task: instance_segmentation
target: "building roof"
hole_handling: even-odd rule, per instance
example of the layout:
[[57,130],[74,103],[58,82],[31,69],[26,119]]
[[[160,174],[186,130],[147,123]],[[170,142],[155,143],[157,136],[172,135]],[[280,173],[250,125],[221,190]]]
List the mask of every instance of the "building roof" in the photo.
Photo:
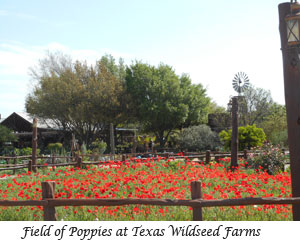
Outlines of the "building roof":
[[[23,112],[14,112],[1,122],[1,125],[3,125],[15,131],[16,132],[28,132],[32,131],[33,117],[28,114],[29,113]],[[58,128],[52,120],[48,120],[38,119],[38,127],[39,129],[52,130],[58,130]]]

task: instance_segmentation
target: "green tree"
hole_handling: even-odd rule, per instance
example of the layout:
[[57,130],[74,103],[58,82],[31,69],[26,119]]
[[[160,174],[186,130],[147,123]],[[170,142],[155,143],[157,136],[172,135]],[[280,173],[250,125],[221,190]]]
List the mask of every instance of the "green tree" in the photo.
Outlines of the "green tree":
[[2,147],[4,143],[9,142],[13,142],[17,140],[17,138],[10,129],[2,125],[0,125],[0,147]]
[[215,102],[211,102],[209,106],[208,122],[208,126],[214,131],[219,133],[220,132],[223,130],[228,130],[231,126],[231,113],[227,111],[224,107],[218,106]]
[[193,85],[187,75],[177,76],[172,68],[167,65],[161,64],[157,67],[152,66],[139,62],[137,62],[129,67],[126,72],[126,80],[127,90],[134,100],[136,112],[135,117],[141,121],[146,131],[153,132],[156,136],[161,146],[164,146],[172,130],[193,124],[197,124],[203,122],[207,113],[209,98],[206,98],[205,91],[201,85]]
[[180,82],[180,87],[182,91],[183,97],[183,104],[187,105],[188,107],[188,113],[187,117],[181,127],[184,128],[202,123],[207,122],[207,115],[210,109],[211,105],[210,99],[206,96],[206,91],[201,84],[192,84],[190,77],[186,74],[184,74],[179,78]]
[[239,99],[239,121],[241,126],[251,125],[255,124],[258,126],[262,126],[260,125],[270,113],[270,109],[273,103],[273,102],[270,91],[261,88],[257,88],[252,85],[250,85],[248,89],[244,92],[243,96],[244,97]]
[[40,118],[50,119],[59,127],[67,131],[74,132],[82,142],[88,144],[94,140],[99,132],[104,131],[109,123],[115,124],[126,121],[127,115],[126,109],[129,101],[125,90],[124,81],[120,80],[116,73],[112,73],[110,69],[114,63],[112,58],[105,56],[93,66],[88,66],[86,62],[75,61],[74,63],[71,58],[60,53],[50,54],[45,59],[41,60],[38,67],[31,70],[31,74],[37,82],[31,93],[27,96],[25,105],[27,112]]
[[[238,130],[238,134],[239,150],[250,149],[253,147],[262,146],[266,139],[266,136],[262,128],[258,128],[255,124],[253,125],[248,125],[245,127],[239,127]],[[224,145],[227,150],[231,149],[231,144],[232,130],[227,130],[229,131],[222,130],[219,135],[222,142],[224,142]]]
[[263,128],[266,135],[267,140],[277,145],[278,144],[282,145],[287,146],[287,126],[286,109],[284,105],[276,104],[278,103],[273,103],[270,108],[269,114],[261,124],[262,129]]

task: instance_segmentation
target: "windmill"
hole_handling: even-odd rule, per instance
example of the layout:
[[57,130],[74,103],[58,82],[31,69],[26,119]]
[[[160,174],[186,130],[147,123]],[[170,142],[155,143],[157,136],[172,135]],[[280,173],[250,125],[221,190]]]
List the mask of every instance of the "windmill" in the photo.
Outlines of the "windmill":
[[232,85],[235,91],[238,92],[239,97],[243,91],[244,92],[249,86],[249,79],[245,72],[237,72],[239,73],[235,74],[234,79],[232,81]]
[[249,87],[249,79],[247,75],[243,72],[237,72],[239,73],[235,74],[234,78],[232,81],[232,85],[235,91],[238,92],[238,96],[232,97],[231,102],[232,122],[232,127],[231,146],[231,166],[232,170],[236,169],[238,165],[238,99],[242,97],[241,94],[243,92]]

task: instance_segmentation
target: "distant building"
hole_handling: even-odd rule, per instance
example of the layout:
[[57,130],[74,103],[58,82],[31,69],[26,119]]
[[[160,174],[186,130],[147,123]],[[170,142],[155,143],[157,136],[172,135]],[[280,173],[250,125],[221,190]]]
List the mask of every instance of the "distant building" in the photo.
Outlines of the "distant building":
[[[16,147],[21,147],[19,148],[31,146],[32,142],[32,135],[33,119],[28,113],[22,112],[14,112],[6,118],[1,121],[0,124],[7,127],[7,128],[11,129],[18,138],[18,142]],[[48,145],[48,143],[59,142],[63,141],[63,134],[62,130],[57,128],[53,122],[49,120],[38,120],[38,143],[39,147],[43,147]]]

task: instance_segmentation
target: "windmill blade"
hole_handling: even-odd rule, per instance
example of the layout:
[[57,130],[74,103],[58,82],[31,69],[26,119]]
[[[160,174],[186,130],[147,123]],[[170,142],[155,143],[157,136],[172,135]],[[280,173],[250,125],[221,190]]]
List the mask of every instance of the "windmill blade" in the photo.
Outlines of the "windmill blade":
[[234,77],[232,81],[232,85],[235,91],[239,93],[239,94],[243,92],[248,88],[249,84],[249,79],[245,72],[239,72],[238,73],[234,75]]

